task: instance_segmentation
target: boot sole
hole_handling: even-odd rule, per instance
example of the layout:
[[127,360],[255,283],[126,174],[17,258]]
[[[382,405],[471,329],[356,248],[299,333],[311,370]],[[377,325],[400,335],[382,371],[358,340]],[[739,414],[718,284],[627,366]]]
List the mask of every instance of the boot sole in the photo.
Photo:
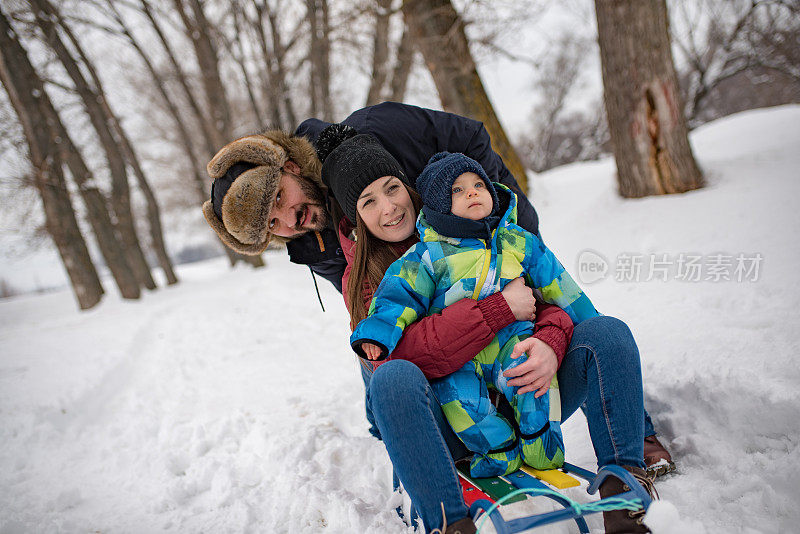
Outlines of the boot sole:
[[663,460],[646,468],[646,475],[652,480],[656,479],[656,478],[676,471],[676,466],[674,462],[670,461]]

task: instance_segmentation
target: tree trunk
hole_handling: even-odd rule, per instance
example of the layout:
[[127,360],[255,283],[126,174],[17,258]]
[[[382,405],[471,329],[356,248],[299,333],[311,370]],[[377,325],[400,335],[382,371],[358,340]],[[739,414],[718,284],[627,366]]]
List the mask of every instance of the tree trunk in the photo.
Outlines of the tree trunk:
[[[205,166],[197,155],[189,133],[177,105],[166,90],[166,81],[155,68],[149,58],[122,19],[114,7],[112,0],[108,0],[108,4],[123,32],[142,59],[174,122],[179,135],[180,142],[187,158],[189,167],[192,171],[192,179],[199,203],[205,202],[209,195],[208,186],[210,182],[205,173]],[[222,248],[228,257],[232,266],[240,259],[240,255],[230,249],[220,241]],[[179,70],[176,74],[182,81],[184,92],[193,102],[193,98],[182,72]],[[174,59],[167,42],[161,41],[166,47],[168,55]],[[208,154],[207,159],[211,158],[214,154]],[[196,110],[200,108],[195,106],[189,106]],[[155,25],[155,19],[151,19],[151,23]],[[173,68],[178,67],[175,62]],[[208,137],[204,136],[207,142]]]
[[288,128],[285,122],[285,118],[281,112],[280,89],[275,60],[275,49],[271,50],[269,45],[264,27],[264,16],[270,9],[266,2],[260,3],[256,0],[251,0],[256,13],[256,20],[249,22],[256,33],[262,61],[261,76],[264,99],[269,105],[272,125],[281,128]]
[[[192,181],[198,194],[197,199],[201,202],[205,201],[209,194],[206,190],[209,182],[204,170],[205,166],[197,155],[192,139],[177,105],[167,91],[166,81],[155,67],[147,54],[136,39],[116,9],[113,0],[107,0],[108,7],[112,11],[115,20],[120,27],[123,34],[128,40],[141,58],[152,79],[154,85],[163,100],[169,114],[173,120],[181,145],[186,156],[189,167],[192,171]],[[208,155],[209,158],[214,155]]]
[[334,122],[334,117],[331,93],[330,63],[331,33],[328,0],[317,0],[320,9],[321,21],[320,19],[321,41],[321,55],[316,58],[320,75],[320,86],[323,116],[323,120],[330,122]]
[[104,97],[90,86],[73,57],[58,34],[55,21],[58,17],[54,7],[46,0],[31,0],[37,24],[41,30],[47,43],[55,53],[73,82],[105,153],[112,180],[112,204],[130,266],[139,283],[149,289],[155,289],[156,285],[153,279],[136,234],[130,200],[130,191],[124,157],[110,126],[101,101]]
[[333,122],[333,116],[330,92],[330,65],[329,61],[330,47],[330,33],[328,7],[327,0],[306,0],[307,16],[311,41],[310,50],[311,115],[316,116],[321,116],[322,120]]
[[250,105],[257,122],[258,128],[263,128],[265,124],[265,118],[256,99],[254,90],[255,86],[251,79],[247,66],[249,62],[246,54],[241,35],[244,29],[244,21],[245,17],[241,10],[241,6],[238,2],[234,1],[231,6],[231,10],[234,18],[234,29],[232,38],[229,44],[230,53],[240,70],[242,74]]
[[133,171],[145,200],[152,249],[169,285],[176,284],[178,280],[165,246],[158,202],[140,164],[139,159],[129,139],[118,118],[109,105],[102,83],[93,64],[85,53],[81,44],[68,26],[58,13],[55,13],[59,24],[80,58],[91,78],[95,91],[107,121],[111,126],[124,156]]
[[375,0],[374,11],[375,9],[375,21],[373,37],[372,64],[372,68],[371,83],[368,92],[366,104],[368,106],[376,104],[381,102],[388,75],[388,64],[389,54],[388,39],[392,0]]
[[413,40],[408,25],[404,23],[403,33],[397,51],[397,58],[392,76],[391,85],[391,93],[390,100],[401,103],[404,99],[408,80],[413,65],[414,53]]
[[407,23],[411,31],[415,46],[421,52],[434,81],[444,110],[481,121],[490,135],[493,149],[499,154],[523,191],[527,191],[527,178],[523,164],[509,140],[496,115],[476,68],[464,30],[464,23],[449,0],[405,0],[402,9]]
[[[232,139],[231,118],[232,114],[220,73],[218,53],[210,35],[209,23],[206,17],[200,0],[174,0],[174,2],[185,28],[185,32],[192,44],[200,70],[202,84],[205,94],[208,113],[212,119],[214,140],[214,145],[219,149]],[[189,17],[183,5],[184,1],[188,2],[192,12],[193,20]]]
[[[192,43],[201,72],[202,83],[205,93],[207,105],[214,122],[212,132],[214,136],[214,145],[220,148],[232,139],[231,116],[230,108],[221,79],[216,48],[211,38],[208,21],[205,16],[200,0],[188,0],[194,20],[190,19],[183,6],[183,0],[173,0],[185,28],[186,33]],[[246,262],[255,267],[259,267],[264,265],[263,261],[260,256],[248,256],[237,254],[228,255],[233,264],[238,260]]]
[[69,278],[80,309],[89,309],[100,301],[104,292],[99,278],[78,225],[64,177],[57,145],[57,132],[52,123],[41,118],[47,116],[41,104],[41,99],[46,97],[43,84],[33,68],[26,53],[4,14],[0,10],[0,77],[21,123],[29,147],[35,185],[41,197],[45,214],[46,226],[58,250]]
[[216,144],[213,125],[210,122],[210,115],[203,112],[189,85],[188,79],[181,66],[172,48],[155,16],[147,0],[140,0],[142,11],[148,19],[153,29],[156,33],[160,41],[188,104],[192,110],[195,119],[200,126],[202,131],[206,158],[210,160],[221,146]]
[[[95,185],[92,173],[71,138],[43,87],[35,87],[41,95],[39,100],[43,119],[55,127],[57,134],[60,139],[59,147],[62,160],[68,167],[86,207],[86,216],[91,226],[101,253],[123,298],[137,300],[140,296],[140,287],[129,265],[125,252],[110,216],[107,201]],[[23,62],[21,66],[23,79],[37,81],[38,77],[29,62]]]
[[617,166],[619,190],[622,197],[639,197],[651,195],[686,192],[703,186],[703,176],[697,165],[688,140],[688,133],[670,46],[666,0],[644,0],[633,2],[617,0],[595,0],[607,117]]
[[99,248],[106,264],[109,268],[122,297],[128,299],[138,299],[140,295],[140,286],[128,263],[127,256],[109,212],[107,200],[93,184],[93,176],[80,153],[56,113],[52,105],[48,100],[49,113],[56,118],[61,137],[62,157],[66,162],[71,174],[77,185],[86,207],[86,215],[98,243]]
[[287,46],[282,43],[281,36],[282,34],[278,26],[278,20],[275,10],[265,5],[265,9],[270,27],[270,31],[272,38],[272,48],[275,61],[275,67],[273,76],[277,78],[276,84],[279,93],[282,97],[281,101],[284,119],[284,129],[291,130],[296,127],[298,123],[294,109],[294,105],[291,98],[292,94],[287,84],[287,75],[285,66]]

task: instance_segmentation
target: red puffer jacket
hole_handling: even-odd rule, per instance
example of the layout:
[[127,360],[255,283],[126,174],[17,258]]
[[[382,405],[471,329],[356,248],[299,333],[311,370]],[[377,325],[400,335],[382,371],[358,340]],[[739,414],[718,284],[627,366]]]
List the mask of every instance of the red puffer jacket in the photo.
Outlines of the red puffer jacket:
[[[468,298],[463,299],[447,307],[439,314],[424,317],[407,327],[399,343],[388,359],[404,359],[416,364],[429,379],[437,378],[451,374],[460,368],[488,345],[499,331],[516,320],[504,297],[499,292],[478,301]],[[572,336],[573,324],[566,312],[553,305],[537,303],[536,318],[533,336],[548,344],[554,351],[560,365]],[[355,242],[349,238],[352,229],[343,218],[339,228],[339,240],[347,262],[342,281],[345,295],[355,251]],[[415,233],[410,239],[398,244],[398,254],[402,254],[418,240]],[[372,291],[365,291],[364,298],[367,307],[372,299]],[[384,362],[372,362],[375,367]],[[349,306],[345,296],[345,305]]]

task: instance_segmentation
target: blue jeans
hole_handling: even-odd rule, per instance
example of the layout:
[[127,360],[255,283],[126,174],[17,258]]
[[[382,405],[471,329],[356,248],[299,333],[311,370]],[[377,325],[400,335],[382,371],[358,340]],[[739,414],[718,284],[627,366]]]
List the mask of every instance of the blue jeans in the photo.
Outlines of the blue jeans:
[[592,442],[597,458],[598,468],[610,464],[635,466],[644,468],[643,447],[646,425],[654,433],[650,419],[643,406],[643,392],[639,352],[630,330],[625,323],[613,317],[601,316],[585,320],[575,327],[571,342],[557,374],[561,394],[562,422],[580,407],[586,416]]
[[[396,474],[412,501],[427,531],[442,527],[442,504],[449,524],[467,516],[468,510],[463,500],[454,461],[470,455],[447,423],[438,402],[422,372],[413,364],[404,360],[392,360],[380,366],[371,376],[365,369],[362,374],[367,387],[366,406],[371,433],[383,440]],[[643,442],[646,424],[652,431],[652,424],[644,411],[640,364],[638,350],[629,329],[622,321],[608,316],[587,319],[575,327],[572,340],[558,373],[562,408],[562,422],[580,407],[586,415],[590,434],[600,466],[611,464],[643,466]]]

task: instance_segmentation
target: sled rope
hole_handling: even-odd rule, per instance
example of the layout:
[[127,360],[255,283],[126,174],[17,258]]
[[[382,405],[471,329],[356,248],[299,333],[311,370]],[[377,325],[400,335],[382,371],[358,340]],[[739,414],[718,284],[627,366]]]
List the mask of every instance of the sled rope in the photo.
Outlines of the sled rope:
[[627,509],[633,511],[642,509],[643,505],[641,499],[634,499],[630,500],[613,497],[609,497],[602,500],[605,502],[596,502],[584,504],[579,503],[560,493],[553,490],[532,488],[522,488],[511,492],[503,497],[499,499],[486,510],[477,525],[477,533],[479,534],[485,521],[500,505],[519,494],[525,493],[535,495],[545,495],[550,494],[565,499],[576,514],[581,515],[592,512],[600,512]]

